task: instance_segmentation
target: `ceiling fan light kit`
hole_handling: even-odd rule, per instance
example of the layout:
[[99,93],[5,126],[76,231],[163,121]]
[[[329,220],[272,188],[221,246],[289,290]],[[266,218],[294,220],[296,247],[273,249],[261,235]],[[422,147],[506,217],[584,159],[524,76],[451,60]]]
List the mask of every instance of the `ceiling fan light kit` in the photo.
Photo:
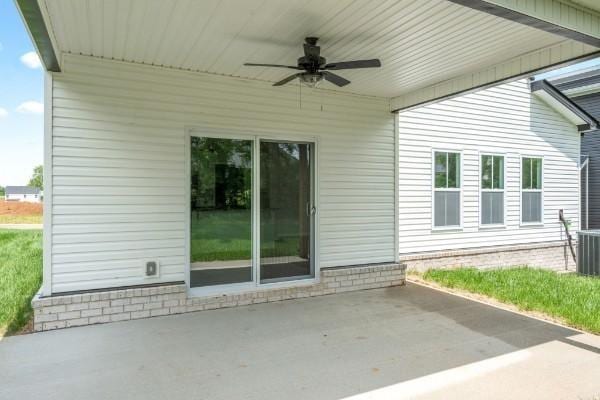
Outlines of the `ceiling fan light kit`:
[[303,46],[305,55],[299,58],[296,66],[291,66],[276,64],[267,64],[245,63],[244,66],[252,66],[273,67],[291,69],[303,71],[289,76],[280,81],[273,84],[273,86],[281,86],[297,78],[306,86],[313,88],[317,86],[322,80],[326,80],[340,87],[348,85],[351,81],[329,71],[332,70],[374,68],[381,67],[381,63],[379,59],[360,60],[331,63],[327,64],[326,59],[320,56],[320,48],[317,44],[318,38],[314,37],[306,37]]
[[303,74],[299,74],[299,78],[302,83],[306,86],[311,88],[315,88],[323,79],[323,75],[320,73],[301,73]]

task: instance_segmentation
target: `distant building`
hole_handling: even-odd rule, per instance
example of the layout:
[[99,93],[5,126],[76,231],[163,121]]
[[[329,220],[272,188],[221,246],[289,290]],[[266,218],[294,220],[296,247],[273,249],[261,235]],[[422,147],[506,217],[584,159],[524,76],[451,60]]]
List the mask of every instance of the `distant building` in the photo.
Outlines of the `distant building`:
[[28,186],[7,186],[5,189],[5,201],[12,201],[27,202],[38,203],[42,201],[42,192],[39,188]]

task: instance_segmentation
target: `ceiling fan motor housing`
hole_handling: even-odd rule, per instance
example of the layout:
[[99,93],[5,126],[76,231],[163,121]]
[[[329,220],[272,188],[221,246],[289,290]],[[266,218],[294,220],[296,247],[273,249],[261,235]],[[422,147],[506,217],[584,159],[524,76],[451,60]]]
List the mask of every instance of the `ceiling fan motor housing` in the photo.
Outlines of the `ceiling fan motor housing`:
[[315,58],[303,56],[298,59],[298,67],[304,69],[308,72],[315,72],[319,69],[326,64],[326,58],[322,57]]

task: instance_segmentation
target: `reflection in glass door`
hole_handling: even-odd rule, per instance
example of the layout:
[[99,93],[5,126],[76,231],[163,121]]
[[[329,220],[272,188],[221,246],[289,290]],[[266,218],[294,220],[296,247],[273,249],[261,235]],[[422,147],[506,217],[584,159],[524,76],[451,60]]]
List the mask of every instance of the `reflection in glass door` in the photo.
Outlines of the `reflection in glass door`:
[[191,137],[191,155],[190,159],[191,177],[190,199],[191,203],[190,222],[190,287],[197,287],[248,282],[253,281],[252,257],[252,217],[253,141],[199,137]]
[[312,257],[313,251],[312,237],[313,217],[315,213],[312,185],[313,179],[314,149],[312,144],[307,143],[260,141],[260,173],[260,208],[259,212],[260,226],[260,282],[265,283],[314,277],[314,270]]

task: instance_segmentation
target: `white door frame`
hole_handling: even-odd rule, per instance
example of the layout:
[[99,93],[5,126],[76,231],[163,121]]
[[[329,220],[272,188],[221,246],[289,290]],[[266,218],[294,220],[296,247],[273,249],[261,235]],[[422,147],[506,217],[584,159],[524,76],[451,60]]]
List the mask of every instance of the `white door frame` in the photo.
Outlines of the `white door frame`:
[[[319,213],[318,171],[319,149],[317,137],[292,134],[271,135],[267,134],[263,135],[242,133],[236,133],[223,129],[195,127],[190,127],[185,129],[184,141],[186,186],[185,193],[186,200],[185,221],[185,280],[189,297],[194,297],[262,291],[272,289],[314,285],[320,281],[319,242]],[[190,207],[191,197],[191,137],[204,137],[228,139],[249,140],[253,141],[252,206],[252,256],[253,280],[249,282],[238,283],[192,288],[190,279],[191,267],[190,249],[191,211]],[[260,265],[259,253],[260,241],[260,186],[260,170],[259,145],[261,140],[277,141],[282,142],[308,143],[313,144],[314,156],[311,160],[312,165],[311,180],[312,197],[316,211],[312,219],[311,234],[311,259],[314,277],[302,279],[267,283],[260,283],[259,275]]]

